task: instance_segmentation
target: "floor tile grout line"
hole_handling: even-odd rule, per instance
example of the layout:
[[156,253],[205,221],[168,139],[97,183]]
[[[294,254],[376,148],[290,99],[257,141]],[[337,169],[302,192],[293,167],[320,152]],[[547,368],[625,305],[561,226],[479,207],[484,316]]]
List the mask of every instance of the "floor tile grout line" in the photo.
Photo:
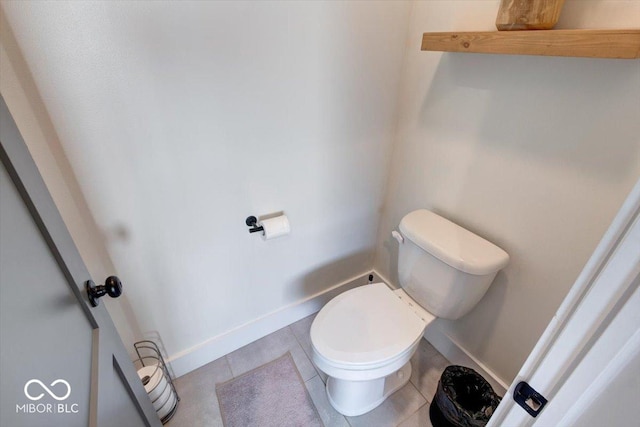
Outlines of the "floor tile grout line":
[[347,423],[350,427],[354,427],[353,426],[350,422],[348,418],[348,417],[343,415],[344,418]]
[[308,379],[310,379],[319,375],[318,369],[313,362],[311,356],[307,354],[307,353],[304,348],[304,347],[293,331],[289,324],[288,326],[289,330],[294,339],[294,340],[299,347],[302,352],[305,356],[314,370],[315,374],[315,375]]
[[228,354],[231,354],[229,353],[224,356],[224,357],[232,376],[232,379],[236,378],[236,376],[234,372],[230,362],[228,358]]
[[418,392],[427,402],[427,403],[431,403],[431,401],[432,397],[430,398],[429,398],[426,396],[424,394],[417,384],[415,384],[410,378],[409,383],[410,383],[415,387]]
[[303,345],[302,344],[291,327],[291,325],[288,325],[287,328],[289,328],[291,333],[293,336],[295,340],[300,346],[307,357],[309,357],[309,355],[307,355]]
[[410,414],[404,419],[397,423],[394,427],[398,427],[399,426],[403,423],[408,420],[418,412],[424,407],[427,405],[429,405],[429,402],[427,402],[422,405],[415,411]]
[[[319,368],[317,368],[315,364],[313,362],[312,355],[308,354],[304,347],[296,335],[291,327],[291,325],[288,325],[294,338],[301,348],[304,354],[306,355],[310,362],[316,373],[316,376],[320,376]],[[322,377],[319,378],[322,380]],[[301,319],[302,320],[305,318]]]
[[[292,328],[290,328],[291,325],[287,326],[291,329],[291,333],[292,333],[295,339],[298,343],[307,357],[308,357],[310,361],[312,361],[311,359],[312,355],[309,355],[300,341],[294,332]],[[315,369],[315,366],[314,367]]]
[[316,373],[317,374],[305,381],[304,382],[305,384],[309,381],[317,377],[319,378],[319,375]]
[[[413,412],[404,418],[398,421],[395,425],[396,427],[403,423],[403,422],[407,420],[412,416],[419,410],[427,403],[425,397],[425,403],[421,405]],[[409,380],[408,384],[411,384],[414,388],[418,395],[424,398],[424,397],[418,388],[410,381]]]

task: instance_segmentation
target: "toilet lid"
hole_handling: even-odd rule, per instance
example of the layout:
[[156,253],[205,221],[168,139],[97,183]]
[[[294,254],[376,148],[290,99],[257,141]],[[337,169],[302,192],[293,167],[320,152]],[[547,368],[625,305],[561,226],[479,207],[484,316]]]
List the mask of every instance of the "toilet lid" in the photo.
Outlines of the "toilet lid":
[[323,307],[314,320],[310,333],[312,343],[317,352],[323,357],[336,363],[352,365],[368,365],[383,362],[399,355],[410,348],[421,336],[427,323],[419,317],[384,283],[363,286],[347,291],[336,297]]

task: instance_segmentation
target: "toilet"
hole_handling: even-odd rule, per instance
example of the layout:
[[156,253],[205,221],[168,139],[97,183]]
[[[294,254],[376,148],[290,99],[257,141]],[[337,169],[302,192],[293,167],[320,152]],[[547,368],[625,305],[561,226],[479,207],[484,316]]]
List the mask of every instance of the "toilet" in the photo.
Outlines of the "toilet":
[[505,267],[509,260],[508,254],[497,246],[431,211],[420,209],[407,214],[400,222],[399,229],[391,234],[399,241],[398,270],[401,288],[393,290],[384,283],[365,285],[347,291],[334,298],[322,308],[314,320],[310,331],[313,353],[312,358],[317,367],[327,374],[326,391],[331,405],[344,416],[357,416],[370,411],[381,404],[388,396],[408,382],[411,374],[410,360],[418,345],[427,326],[436,318],[457,319],[468,313],[483,297],[499,270]]

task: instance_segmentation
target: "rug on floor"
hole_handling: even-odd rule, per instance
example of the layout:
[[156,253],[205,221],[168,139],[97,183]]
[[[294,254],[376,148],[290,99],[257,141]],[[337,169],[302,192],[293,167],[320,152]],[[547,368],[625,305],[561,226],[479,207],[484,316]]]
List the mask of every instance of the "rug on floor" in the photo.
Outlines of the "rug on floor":
[[308,393],[302,378],[295,365],[290,352],[279,358],[229,381],[215,385],[223,421],[225,427],[292,427],[296,426],[323,427],[319,414]]

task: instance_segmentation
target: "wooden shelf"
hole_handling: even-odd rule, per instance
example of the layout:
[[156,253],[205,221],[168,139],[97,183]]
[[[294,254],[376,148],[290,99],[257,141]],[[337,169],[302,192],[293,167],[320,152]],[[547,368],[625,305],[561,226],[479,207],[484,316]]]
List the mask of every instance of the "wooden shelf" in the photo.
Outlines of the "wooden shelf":
[[436,51],[505,54],[556,56],[631,59],[640,58],[640,29],[629,29],[625,30],[540,30],[518,31],[458,32],[432,32],[423,34],[422,51]]

